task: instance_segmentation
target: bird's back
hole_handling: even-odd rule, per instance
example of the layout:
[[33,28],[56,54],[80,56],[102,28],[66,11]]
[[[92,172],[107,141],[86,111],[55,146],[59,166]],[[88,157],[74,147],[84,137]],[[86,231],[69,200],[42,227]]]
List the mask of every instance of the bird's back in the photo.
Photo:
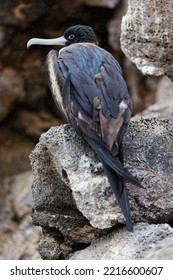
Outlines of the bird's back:
[[110,64],[111,64],[113,69],[122,75],[122,71],[120,66],[119,64],[110,53],[96,45],[91,43],[76,43],[62,49],[59,53],[59,57],[60,61],[61,59],[65,62],[66,66],[70,68],[73,74],[78,73],[79,69],[84,71],[85,72],[92,78],[100,71],[100,68],[104,61]]
[[[98,95],[100,99],[102,104],[102,109],[103,113],[106,117],[111,116],[116,117],[118,113],[119,107],[119,103],[125,98],[128,102],[129,109],[131,109],[131,105],[126,84],[122,76],[122,72],[121,68],[119,64],[110,53],[94,44],[88,43],[77,43],[64,48],[60,52],[58,56],[58,63],[57,65],[62,75],[57,74],[64,78],[64,84],[70,70],[71,82],[75,88],[76,94],[79,104],[82,102],[86,102],[85,104],[87,112],[91,114],[93,99]],[[101,72],[103,80],[99,80],[99,76]],[[88,101],[91,106],[87,106]]]

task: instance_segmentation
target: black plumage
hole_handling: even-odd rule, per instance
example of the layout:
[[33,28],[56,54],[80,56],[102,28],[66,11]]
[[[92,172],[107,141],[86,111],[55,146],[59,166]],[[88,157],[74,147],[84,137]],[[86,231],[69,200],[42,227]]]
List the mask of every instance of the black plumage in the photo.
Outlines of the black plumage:
[[28,46],[35,44],[47,44],[66,45],[61,49],[59,53],[55,50],[51,50],[47,57],[46,64],[49,78],[50,86],[55,102],[68,121],[75,129],[77,133],[81,134],[95,151],[100,159],[113,191],[114,192],[126,220],[126,224],[129,231],[133,231],[133,226],[129,207],[127,187],[125,181],[130,182],[137,186],[142,187],[140,184],[123,166],[120,148],[121,143],[131,116],[131,101],[129,97],[127,87],[122,75],[121,67],[111,54],[97,45],[97,40],[92,28],[88,26],[76,25],[67,29],[62,37],[55,39],[46,40],[42,39],[32,39],[28,42]]

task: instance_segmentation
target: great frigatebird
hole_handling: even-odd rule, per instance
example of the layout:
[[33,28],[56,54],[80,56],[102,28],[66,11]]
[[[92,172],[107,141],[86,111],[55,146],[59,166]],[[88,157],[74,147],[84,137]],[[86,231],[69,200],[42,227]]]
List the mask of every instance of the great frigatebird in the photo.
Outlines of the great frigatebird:
[[125,132],[131,116],[131,103],[126,84],[122,76],[122,71],[120,66],[111,54],[98,46],[96,36],[93,30],[90,26],[80,25],[75,25],[66,30],[63,36],[55,39],[42,39],[34,38],[28,41],[28,47],[35,44],[44,45],[65,45],[60,51],[52,50],[48,53],[46,63],[49,79],[51,91],[56,104],[68,121],[75,129],[78,133],[82,135],[97,154],[100,159],[113,191],[114,192],[126,220],[126,224],[129,231],[133,231],[133,226],[130,212],[127,187],[125,181],[130,182],[136,186],[143,187],[123,166],[120,150],[120,146]]

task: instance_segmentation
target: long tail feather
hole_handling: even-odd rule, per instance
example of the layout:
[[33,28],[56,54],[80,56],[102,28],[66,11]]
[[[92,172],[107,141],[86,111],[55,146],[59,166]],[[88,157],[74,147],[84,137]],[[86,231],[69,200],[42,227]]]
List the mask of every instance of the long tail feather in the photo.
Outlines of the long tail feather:
[[129,204],[128,195],[128,191],[125,183],[123,179],[116,174],[114,170],[107,165],[103,160],[102,163],[105,172],[107,176],[113,191],[120,206],[123,214],[125,218],[126,222],[127,229],[132,232],[133,232],[133,225],[131,217]]
[[122,161],[121,154],[118,156],[112,156],[109,151],[108,151],[103,147],[99,146],[96,142],[92,141],[90,138],[86,137],[86,139],[89,144],[95,151],[99,157],[102,163],[105,172],[107,176],[113,191],[120,206],[123,214],[126,220],[127,229],[132,232],[133,230],[133,224],[132,222],[130,210],[128,196],[128,192],[125,181],[130,182],[136,186],[143,188],[143,187],[124,167]]
[[95,151],[101,160],[102,160],[107,163],[107,165],[111,167],[118,175],[122,177],[128,182],[129,182],[138,187],[143,188],[143,187],[139,182],[139,181],[132,176],[124,167],[118,156],[112,156],[105,148],[101,147],[96,143],[94,143],[91,139],[87,138],[86,139],[89,144]]

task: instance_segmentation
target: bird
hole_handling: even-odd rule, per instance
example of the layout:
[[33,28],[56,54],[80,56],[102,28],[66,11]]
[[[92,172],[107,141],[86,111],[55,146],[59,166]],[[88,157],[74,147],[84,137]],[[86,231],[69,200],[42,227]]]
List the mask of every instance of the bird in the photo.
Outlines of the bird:
[[58,45],[63,46],[59,52],[53,48],[48,54],[46,60],[46,65],[49,81],[49,85],[54,100],[59,110],[76,132],[84,138],[95,152],[102,163],[103,168],[117,200],[125,219],[127,230],[133,233],[133,224],[130,209],[126,182],[129,182],[138,187],[143,187],[136,178],[133,177],[128,170],[124,167],[121,147],[123,138],[128,126],[131,117],[132,107],[132,103],[128,91],[126,83],[123,77],[122,70],[116,59],[106,50],[99,46],[94,30],[91,26],[83,25],[74,25],[65,30],[63,36],[53,39],[45,39],[33,38],[28,41],[27,45],[28,49],[32,45]]

